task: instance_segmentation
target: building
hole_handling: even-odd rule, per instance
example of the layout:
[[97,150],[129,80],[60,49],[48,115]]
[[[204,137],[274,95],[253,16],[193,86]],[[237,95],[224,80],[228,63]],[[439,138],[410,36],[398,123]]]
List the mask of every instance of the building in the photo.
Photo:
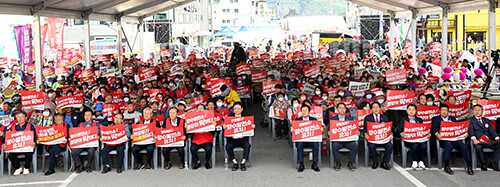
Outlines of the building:
[[223,27],[232,26],[257,25],[261,25],[270,22],[272,17],[273,13],[268,7],[266,1],[261,0],[257,1],[251,0],[220,0],[215,2],[212,6],[212,16],[213,20],[212,25],[214,31],[220,31]]

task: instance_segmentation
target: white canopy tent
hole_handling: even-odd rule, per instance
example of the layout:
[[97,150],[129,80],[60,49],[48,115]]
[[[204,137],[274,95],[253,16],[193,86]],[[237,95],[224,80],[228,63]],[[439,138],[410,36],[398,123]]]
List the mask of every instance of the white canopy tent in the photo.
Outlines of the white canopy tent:
[[[120,36],[122,32],[121,22],[135,23],[141,26],[143,19],[156,14],[194,1],[195,0],[0,0],[0,14],[23,15],[29,15],[33,16],[33,22],[32,27],[33,33],[35,61],[35,71],[37,90],[42,82],[42,63],[40,16],[74,19],[80,19],[84,21],[85,45],[85,57],[86,67],[90,68],[90,27],[89,20],[106,21],[116,21],[118,24],[118,35]],[[123,53],[122,48],[119,46],[119,54]],[[118,59],[121,65],[123,60],[121,56]],[[139,40],[142,40],[142,30]],[[121,47],[121,40],[118,40],[120,45]],[[142,45],[139,47],[142,49]]]

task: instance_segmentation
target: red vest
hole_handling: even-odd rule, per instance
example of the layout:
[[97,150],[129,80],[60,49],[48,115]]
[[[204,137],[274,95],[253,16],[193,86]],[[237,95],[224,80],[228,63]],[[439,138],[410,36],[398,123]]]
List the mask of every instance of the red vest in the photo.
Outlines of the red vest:
[[181,118],[178,117],[179,120],[180,118],[179,124],[176,125],[178,126],[173,126],[171,123],[171,119],[169,118],[167,118],[165,125],[164,123],[164,128],[167,129],[173,129],[177,130],[185,128],[184,127],[185,120]]

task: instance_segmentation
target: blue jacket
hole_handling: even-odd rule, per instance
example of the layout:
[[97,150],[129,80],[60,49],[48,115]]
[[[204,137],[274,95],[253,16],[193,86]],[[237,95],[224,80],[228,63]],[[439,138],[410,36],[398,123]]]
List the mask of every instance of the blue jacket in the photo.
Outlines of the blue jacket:
[[[441,121],[443,121],[441,115],[437,115],[439,116],[436,116],[432,118],[431,131],[431,135],[433,136],[440,131]],[[457,121],[455,117],[449,116],[449,120],[453,121],[451,122],[455,122]]]

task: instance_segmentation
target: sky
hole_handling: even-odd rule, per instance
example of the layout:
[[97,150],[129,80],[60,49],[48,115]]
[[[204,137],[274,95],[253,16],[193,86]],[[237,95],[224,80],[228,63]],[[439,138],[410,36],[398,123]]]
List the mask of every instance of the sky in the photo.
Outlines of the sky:
[[4,15],[0,14],[0,27],[0,40],[0,57],[7,57],[14,58],[18,59],[16,42],[15,42],[14,38],[13,29],[14,26],[21,25],[32,24],[33,20],[33,16],[28,16],[8,15]]

